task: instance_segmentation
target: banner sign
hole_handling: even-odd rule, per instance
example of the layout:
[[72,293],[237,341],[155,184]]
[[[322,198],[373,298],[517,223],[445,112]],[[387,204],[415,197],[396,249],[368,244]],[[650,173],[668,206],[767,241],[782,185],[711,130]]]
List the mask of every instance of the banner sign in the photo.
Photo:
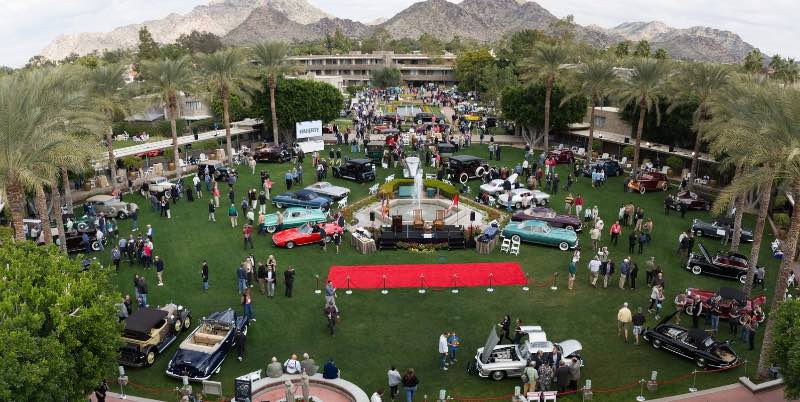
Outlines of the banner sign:
[[296,138],[299,139],[311,138],[318,137],[322,137],[322,120],[315,120],[317,121],[296,122]]

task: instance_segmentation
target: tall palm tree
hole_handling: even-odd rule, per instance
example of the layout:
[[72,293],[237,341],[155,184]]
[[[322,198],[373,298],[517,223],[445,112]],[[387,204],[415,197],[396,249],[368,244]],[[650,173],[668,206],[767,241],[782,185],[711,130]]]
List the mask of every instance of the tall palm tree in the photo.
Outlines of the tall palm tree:
[[198,60],[199,68],[204,72],[204,76],[212,90],[212,96],[218,96],[222,99],[223,113],[223,121],[226,132],[226,150],[229,160],[232,161],[232,151],[229,107],[231,95],[236,95],[240,101],[245,102],[249,100],[249,94],[245,91],[258,89],[259,85],[257,80],[253,79],[252,70],[243,53],[237,49],[226,49],[210,54],[201,55]]
[[607,97],[613,94],[614,89],[618,86],[618,79],[613,63],[603,59],[596,59],[581,65],[578,72],[575,76],[576,85],[565,98],[561,101],[560,105],[564,105],[568,100],[574,97],[581,96],[587,98],[590,104],[589,135],[587,151],[591,154],[593,148],[593,144],[595,125],[595,107],[602,104],[603,100]]
[[264,71],[269,91],[272,126],[275,145],[279,145],[278,125],[276,109],[275,94],[278,78],[293,70],[293,67],[288,60],[289,49],[287,45],[281,42],[277,42],[265,41],[254,46],[252,50],[255,59]]
[[660,121],[660,111],[659,107],[660,97],[664,95],[665,87],[672,72],[666,61],[649,58],[637,58],[632,60],[627,77],[621,81],[619,92],[622,104],[632,103],[639,112],[639,119],[637,127],[633,165],[634,173],[638,172],[640,166],[639,162],[641,141],[646,114],[654,109],[657,116],[657,121]]
[[127,66],[116,64],[104,65],[88,71],[87,77],[91,95],[97,109],[102,112],[105,118],[104,121],[105,141],[107,146],[108,160],[108,168],[110,172],[112,184],[115,189],[117,185],[116,170],[113,142],[113,129],[112,125],[115,115],[125,111],[128,97],[123,89],[125,86],[123,75],[127,70]]
[[98,117],[91,112],[88,95],[73,69],[58,68],[21,72],[0,78],[0,182],[5,182],[11,218],[17,240],[24,240],[23,222],[25,207],[26,190],[33,190],[50,180],[44,166],[56,166],[54,151],[70,140],[65,133],[92,128]]
[[526,60],[527,68],[527,73],[525,74],[528,79],[543,79],[545,82],[546,91],[545,95],[544,128],[543,146],[546,153],[549,148],[549,130],[552,88],[561,71],[570,60],[570,53],[568,48],[559,44],[539,44],[535,48],[530,58]]
[[173,141],[172,146],[176,177],[180,177],[180,163],[176,122],[179,115],[180,97],[185,93],[194,89],[196,81],[194,68],[189,57],[185,56],[174,60],[165,58],[158,60],[144,62],[144,68],[146,75],[145,88],[149,91],[156,94],[159,102],[166,107]]

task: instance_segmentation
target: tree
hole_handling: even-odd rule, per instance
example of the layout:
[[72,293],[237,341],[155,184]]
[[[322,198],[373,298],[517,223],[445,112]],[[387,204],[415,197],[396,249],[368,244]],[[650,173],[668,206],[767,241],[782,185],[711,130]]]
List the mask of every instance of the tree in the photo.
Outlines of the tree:
[[755,74],[760,73],[763,69],[764,63],[764,59],[762,54],[759,49],[753,49],[745,58],[743,65],[743,70],[747,73]]
[[500,67],[496,64],[492,64],[483,69],[484,83],[485,88],[484,92],[484,96],[487,101],[494,102],[499,102],[503,91],[507,87],[516,83],[517,80],[512,68],[510,66]]
[[549,137],[550,115],[552,88],[561,70],[570,59],[569,52],[567,48],[560,45],[551,45],[543,44],[535,47],[532,58],[526,59],[526,70],[528,79],[544,79],[546,88],[544,107],[544,114],[543,145],[545,152],[549,149]]
[[202,54],[198,60],[200,68],[203,72],[208,84],[211,88],[212,99],[218,96],[222,102],[223,119],[226,135],[226,147],[229,163],[233,160],[231,140],[230,121],[230,104],[231,96],[235,94],[240,102],[249,102],[248,92],[259,88],[259,82],[253,78],[253,70],[242,52],[236,49],[228,49],[209,54]]
[[619,42],[613,49],[614,54],[617,58],[622,59],[628,57],[630,54],[630,41],[622,41],[624,42]]
[[774,332],[782,335],[775,337],[771,357],[774,362],[781,368],[781,373],[783,376],[783,381],[786,386],[784,390],[784,397],[788,400],[792,400],[800,398],[800,331],[797,330],[797,326],[800,321],[800,300],[795,299],[783,303],[776,312],[772,314],[771,320],[774,322]]
[[176,60],[180,58],[189,54],[187,50],[174,43],[165,45],[160,48],[160,56],[167,59]]
[[80,260],[68,257],[53,246],[40,247],[31,242],[11,243],[5,240],[0,248],[0,263],[4,268],[4,280],[0,281],[0,327],[0,359],[4,362],[0,373],[0,400],[83,400],[116,365],[117,349],[120,343],[120,329],[113,305],[122,299],[113,289],[110,270],[94,264],[84,273]]
[[108,159],[108,166],[111,176],[112,185],[116,189],[117,185],[116,168],[113,143],[113,129],[112,125],[115,115],[121,113],[125,113],[128,99],[125,92],[122,88],[126,86],[122,75],[127,71],[127,66],[121,65],[109,65],[90,70],[87,74],[87,82],[90,89],[90,93],[96,108],[104,115],[103,124],[103,128],[104,134],[100,134],[105,140],[107,149]]
[[271,116],[269,120],[272,122],[272,129],[275,145],[279,144],[278,125],[275,97],[275,92],[278,79],[287,73],[293,70],[293,66],[289,64],[288,58],[288,48],[284,43],[267,41],[257,44],[253,49],[253,54],[261,69],[263,69],[269,91]]
[[342,53],[346,53],[350,51],[353,46],[353,42],[346,36],[344,34],[340,28],[337,26],[331,39],[332,49],[330,50],[337,50]]
[[[699,104],[694,99],[688,99],[680,103],[670,104],[671,99],[666,96],[669,90],[664,90],[665,94],[659,97],[658,105],[658,112],[652,111],[646,115],[643,129],[642,140],[657,143],[688,149],[692,148],[696,141],[696,134],[693,124],[693,116]],[[639,116],[637,104],[632,102],[625,105],[620,112],[620,118],[631,125],[632,129],[637,127]],[[630,134],[632,138],[636,133],[632,130]]]
[[[253,113],[250,107],[250,104],[246,104],[242,101],[234,94],[232,94],[229,103],[229,112],[231,121],[240,121],[248,117],[260,115],[259,113]],[[219,96],[217,96],[212,98],[211,104],[211,108],[215,118],[222,119],[224,114],[223,107],[223,103]]]
[[784,85],[794,84],[799,79],[800,70],[796,62],[791,58],[787,58],[785,59],[778,55],[774,55],[769,65],[769,66],[772,71],[771,78],[782,81]]
[[659,105],[660,99],[671,74],[669,66],[666,61],[644,58],[635,58],[631,64],[631,70],[626,78],[621,81],[619,92],[622,104],[633,103],[639,112],[639,119],[637,128],[633,164],[634,174],[639,171],[639,159],[642,134],[647,113],[654,109],[657,117],[657,123],[660,122],[660,114]]
[[[544,126],[544,101],[547,88],[543,83],[536,82],[524,86],[516,85],[507,87],[502,93],[500,102],[503,116],[507,119],[514,121],[516,125],[523,127],[528,131],[533,131]],[[549,117],[551,126],[556,130],[565,129],[572,123],[579,121],[585,116],[587,105],[586,97],[573,97],[564,102],[564,99],[568,96],[563,84],[555,83],[552,88],[552,101],[560,107],[555,108]]]
[[529,29],[525,29],[505,35],[500,42],[496,52],[498,65],[502,67],[511,66],[514,70],[515,74],[519,74],[518,68],[519,62],[531,56],[535,45],[546,41],[547,39],[544,33],[538,30]]
[[651,56],[651,47],[648,41],[642,38],[636,45],[633,54],[634,57],[647,58]]
[[401,82],[401,73],[399,69],[395,67],[381,67],[372,71],[370,83],[377,88],[386,88],[399,86]]
[[572,88],[570,96],[566,97],[561,101],[562,103],[574,97],[581,97],[588,100],[590,109],[589,128],[589,136],[587,148],[592,153],[595,124],[595,107],[601,104],[604,99],[612,94],[614,89],[618,87],[618,79],[615,70],[614,65],[606,60],[601,59],[597,59],[581,65],[575,78],[576,86]]
[[176,44],[187,51],[191,54],[199,53],[210,54],[222,49],[224,47],[220,36],[206,31],[200,32],[196,30],[192,30],[189,34],[181,34],[176,41]]
[[664,48],[658,48],[655,53],[654,56],[656,59],[663,60],[669,59],[669,55],[668,51]]
[[137,56],[139,61],[150,60],[158,60],[161,56],[158,44],[155,41],[146,26],[143,26],[138,33],[138,52]]
[[418,39],[422,53],[433,56],[440,55],[444,52],[444,44],[438,39],[434,36],[426,32],[421,35]]
[[[318,120],[325,122],[331,121],[338,117],[344,99],[340,91],[335,87],[326,83],[300,79],[280,79],[277,83],[275,96],[277,113],[281,116],[278,126],[280,131],[276,131],[275,137],[282,132],[287,143],[293,141],[295,122]],[[262,92],[255,95],[254,102],[255,109],[264,111],[263,117],[265,124],[270,124],[273,114],[267,111],[266,105],[270,98]],[[267,83],[266,90],[270,89]]]
[[28,62],[25,66],[26,69],[31,69],[38,68],[51,67],[55,65],[55,63],[43,56],[39,55],[35,55],[30,58]]
[[575,36],[575,30],[577,25],[574,22],[574,15],[568,15],[564,17],[550,22],[549,27],[552,37],[562,44],[566,44],[572,42]]
[[175,164],[175,171],[176,177],[180,177],[180,156],[178,146],[178,139],[176,122],[178,118],[179,110],[180,96],[184,93],[190,92],[195,86],[196,76],[189,58],[185,56],[176,60],[164,59],[149,61],[144,64],[144,70],[148,78],[145,82],[146,89],[157,95],[156,100],[167,109],[167,118],[170,122],[172,138],[173,163]]
[[470,90],[478,92],[482,92],[486,89],[483,80],[483,74],[486,68],[495,63],[494,58],[486,48],[460,54],[456,59],[454,67],[455,79],[460,82],[459,86],[465,90]]

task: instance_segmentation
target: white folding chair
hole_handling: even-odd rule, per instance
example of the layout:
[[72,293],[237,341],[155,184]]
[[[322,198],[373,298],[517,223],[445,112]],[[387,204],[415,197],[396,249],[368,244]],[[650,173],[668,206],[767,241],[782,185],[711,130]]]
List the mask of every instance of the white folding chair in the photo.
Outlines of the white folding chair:
[[426,173],[425,175],[425,179],[436,179],[436,174],[430,173]]
[[528,401],[529,402],[540,402],[541,400],[541,396],[540,392],[528,392],[526,396],[526,398]]
[[628,159],[627,157],[623,157],[620,161],[620,165],[624,167],[626,167]]
[[199,156],[199,161],[207,161],[208,159],[207,155],[205,153],[201,153]]
[[501,252],[508,252],[510,251],[511,243],[510,239],[506,238],[504,238],[501,245]]
[[489,206],[494,207],[496,204],[496,197],[490,196],[488,200]]
[[555,402],[557,399],[557,391],[545,391],[543,392],[542,393],[542,402],[552,401]]
[[344,197],[344,198],[338,201],[337,206],[340,209],[346,207],[348,202],[348,197]]
[[603,159],[607,159],[609,158],[609,154],[607,153],[603,153],[601,158]]
[[452,184],[449,180],[445,179],[443,179],[442,182],[449,185],[453,185]]
[[586,150],[583,148],[578,148],[577,153],[578,155],[583,156],[586,154]]
[[390,175],[385,178],[385,182],[387,183],[395,179],[395,175],[393,174],[391,175]]
[[376,195],[378,190],[378,184],[375,184],[369,188],[369,194],[372,195]]
[[512,242],[509,253],[518,256],[520,251],[520,244],[517,242]]
[[564,148],[564,144],[559,144],[558,147],[559,150],[562,150]]

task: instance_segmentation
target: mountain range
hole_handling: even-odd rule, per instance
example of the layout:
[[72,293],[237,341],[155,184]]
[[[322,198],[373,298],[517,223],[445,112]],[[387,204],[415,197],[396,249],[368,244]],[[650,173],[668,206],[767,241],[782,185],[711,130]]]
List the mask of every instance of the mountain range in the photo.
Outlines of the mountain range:
[[[125,26],[103,33],[84,33],[61,35],[42,50],[41,54],[51,60],[59,60],[72,53],[85,54],[97,50],[136,47],[140,27],[146,26],[157,42],[170,43],[193,30],[210,32],[221,36],[226,44],[243,45],[267,39],[288,41],[318,39],[338,29],[350,38],[362,38],[383,27],[393,38],[417,38],[425,32],[447,42],[455,36],[486,42],[498,40],[505,34],[523,29],[535,29],[550,32],[551,23],[559,19],[534,1],[514,0],[465,0],[458,4],[445,0],[426,0],[415,3],[391,17],[367,23],[334,17],[303,0],[213,0],[206,5],[197,6],[187,14],[171,14],[163,18]],[[576,38],[596,47],[604,48],[625,40],[636,41],[647,39],[653,49],[664,48],[675,58],[726,63],[740,63],[753,47],[733,32],[700,26],[683,29],[670,27],[659,21],[645,22],[627,22],[612,28],[605,28],[593,25],[575,27]]]

